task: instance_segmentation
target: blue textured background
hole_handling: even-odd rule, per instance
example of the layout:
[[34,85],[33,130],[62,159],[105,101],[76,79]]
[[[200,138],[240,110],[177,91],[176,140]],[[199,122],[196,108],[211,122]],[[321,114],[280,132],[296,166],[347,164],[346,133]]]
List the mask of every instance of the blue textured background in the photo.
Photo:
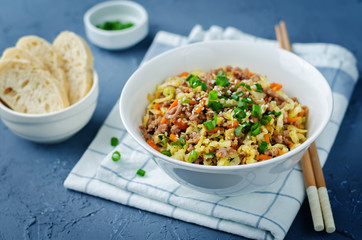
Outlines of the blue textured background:
[[[57,145],[40,145],[18,138],[1,122],[0,127],[0,239],[190,239],[241,239],[236,236],[176,220],[65,189],[62,184],[67,175],[86,149],[119,96],[122,88],[128,78],[136,69],[157,31],[162,30],[187,35],[192,27],[197,23],[207,28],[214,24],[224,27],[234,26],[248,33],[267,38],[275,38],[274,25],[281,19],[286,20],[291,42],[327,42],[339,44],[351,50],[358,59],[359,74],[362,75],[362,0],[298,1],[275,1],[265,0],[247,1],[229,0],[223,1],[139,0],[149,13],[150,25],[150,32],[145,40],[128,50],[109,52],[90,44],[95,60],[95,66],[100,78],[100,94],[97,108],[93,117],[87,126],[70,140]],[[362,239],[361,177],[362,159],[359,150],[361,143],[362,127],[361,104],[362,82],[359,81],[351,98],[351,102],[325,167],[324,172],[338,231],[332,234],[314,232],[308,205],[305,201],[285,239]],[[64,0],[60,1],[40,0],[2,0],[0,7],[0,51],[15,44],[19,37],[33,33],[50,41],[62,30],[71,30],[84,37],[83,18],[85,11],[99,1],[78,1]]]

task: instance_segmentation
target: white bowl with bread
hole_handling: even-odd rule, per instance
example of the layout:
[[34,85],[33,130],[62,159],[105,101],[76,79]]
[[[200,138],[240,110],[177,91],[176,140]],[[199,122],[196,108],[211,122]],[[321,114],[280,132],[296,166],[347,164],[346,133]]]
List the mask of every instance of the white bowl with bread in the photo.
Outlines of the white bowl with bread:
[[72,32],[64,31],[58,35],[52,44],[38,36],[26,36],[19,39],[15,46],[5,50],[0,60],[0,116],[5,125],[17,135],[25,139],[40,143],[58,143],[71,137],[87,124],[93,114],[96,107],[98,95],[98,75],[93,69],[93,58],[88,46],[82,38]]
[[[89,9],[84,16],[84,24],[87,37],[92,43],[102,48],[110,50],[117,50],[129,48],[144,39],[148,33],[148,15],[145,9],[138,3],[130,1],[107,1],[98,4]],[[132,23],[134,26],[121,30],[104,30],[96,26],[102,24],[108,21],[119,21],[122,23]]]

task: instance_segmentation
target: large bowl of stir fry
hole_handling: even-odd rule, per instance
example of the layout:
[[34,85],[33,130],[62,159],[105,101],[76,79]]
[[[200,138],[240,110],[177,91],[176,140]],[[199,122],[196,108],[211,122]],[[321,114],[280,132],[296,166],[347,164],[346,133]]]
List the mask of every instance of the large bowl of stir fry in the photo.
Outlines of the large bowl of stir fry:
[[173,179],[181,184],[201,192],[220,195],[236,195],[257,190],[272,183],[291,170],[300,160],[306,149],[320,134],[328,122],[331,115],[333,104],[331,90],[325,78],[311,65],[297,56],[287,51],[258,44],[235,41],[213,41],[215,42],[198,43],[175,49],[160,55],[142,66],[129,79],[122,92],[119,105],[121,118],[127,130],[136,141],[154,156],[155,162]]

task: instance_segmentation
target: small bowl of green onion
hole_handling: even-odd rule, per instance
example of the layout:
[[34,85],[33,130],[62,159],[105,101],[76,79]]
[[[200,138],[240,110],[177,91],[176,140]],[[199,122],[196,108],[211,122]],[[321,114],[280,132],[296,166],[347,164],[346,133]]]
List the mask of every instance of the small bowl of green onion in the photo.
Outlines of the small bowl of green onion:
[[87,11],[84,16],[84,22],[87,38],[94,44],[102,48],[110,50],[116,50],[125,49],[133,46],[145,38],[148,33],[148,15],[145,9],[137,3],[130,1],[107,1],[94,6]]

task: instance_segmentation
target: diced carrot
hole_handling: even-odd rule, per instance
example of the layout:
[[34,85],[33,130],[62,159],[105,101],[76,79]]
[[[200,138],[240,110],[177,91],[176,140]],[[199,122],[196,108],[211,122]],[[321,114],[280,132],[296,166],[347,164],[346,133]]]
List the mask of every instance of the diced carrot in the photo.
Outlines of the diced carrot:
[[265,142],[270,143],[269,135],[268,134],[264,134],[263,138],[264,137]]
[[195,101],[191,99],[190,98],[190,103],[191,105],[195,105],[196,103],[196,101]]
[[276,136],[278,135],[278,132],[275,130],[274,129],[273,135]]
[[160,150],[152,139],[148,139],[147,141],[147,145],[148,144],[157,151],[161,152],[160,151]]
[[196,113],[200,113],[205,105],[206,100],[204,99],[203,98],[195,108],[194,108]]
[[169,108],[166,112],[161,120],[162,125],[163,124],[166,123],[168,119],[166,117],[167,113],[172,109],[178,105],[178,101],[180,100],[176,99]]
[[175,142],[180,139],[174,134],[170,134],[170,139],[174,142]]
[[221,131],[225,128],[220,127],[216,127],[212,130],[207,130],[205,127],[206,131],[206,132],[210,133],[214,133],[220,130]]
[[262,154],[261,154],[257,156],[256,159],[257,160],[267,160],[273,158],[273,157],[268,155]]
[[282,155],[286,153],[282,150],[279,150],[279,155]]
[[188,125],[188,121],[184,118],[179,118],[175,121],[173,121],[174,124],[178,126],[184,131],[187,129]]
[[290,122],[295,122],[299,120],[299,117],[297,117],[289,118],[288,116],[287,121]]
[[271,83],[270,85],[271,89],[275,92],[280,90],[282,88],[282,84],[275,83]]
[[291,149],[294,145],[295,144],[291,143],[288,145],[289,149]]
[[252,77],[254,74],[255,73],[249,72],[248,75],[250,77]]
[[186,92],[190,92],[190,88],[189,87],[185,87],[184,91]]
[[240,123],[236,120],[232,121],[232,123],[227,127],[230,128],[236,128],[239,124]]
[[156,110],[160,110],[159,104],[160,103],[156,102],[154,104],[154,109]]
[[185,77],[189,75],[189,73],[188,72],[184,72],[178,75],[180,77]]

